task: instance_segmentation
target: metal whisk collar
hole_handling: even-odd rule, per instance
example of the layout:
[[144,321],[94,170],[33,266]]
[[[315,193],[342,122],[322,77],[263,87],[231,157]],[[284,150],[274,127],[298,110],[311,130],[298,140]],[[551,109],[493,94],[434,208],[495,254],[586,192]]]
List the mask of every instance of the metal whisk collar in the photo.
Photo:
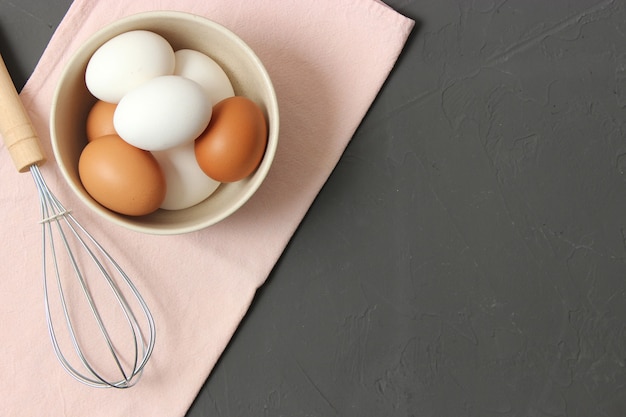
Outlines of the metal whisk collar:
[[[67,372],[77,380],[92,387],[129,388],[137,383],[147,362],[151,355],[155,344],[155,324],[151,312],[137,289],[127,275],[108,253],[75,219],[49,190],[37,165],[31,165],[30,170],[39,194],[42,218],[43,274],[45,307],[48,329],[56,356]],[[73,315],[69,305],[70,292],[72,283],[67,280],[68,271],[61,271],[58,258],[64,254],[69,262],[69,274],[73,275],[88,307],[92,320],[91,333],[97,333],[105,347],[94,356],[86,345],[94,342],[78,338],[78,318],[85,320],[84,314]],[[102,294],[95,294],[94,276],[89,277],[82,270],[85,259],[92,264],[91,271],[105,282],[108,293],[107,311],[112,308],[111,304],[116,304],[118,317],[124,317],[126,340],[120,340],[107,326],[96,299]],[[60,309],[56,314],[66,326],[55,324],[52,303],[55,287]],[[59,339],[60,333],[65,333],[69,338],[69,343],[62,344]],[[70,240],[79,246],[81,258],[74,252]],[[138,317],[132,307],[137,306],[142,313]],[[123,354],[121,345],[131,352]],[[109,355],[108,359],[103,359],[102,354]]]

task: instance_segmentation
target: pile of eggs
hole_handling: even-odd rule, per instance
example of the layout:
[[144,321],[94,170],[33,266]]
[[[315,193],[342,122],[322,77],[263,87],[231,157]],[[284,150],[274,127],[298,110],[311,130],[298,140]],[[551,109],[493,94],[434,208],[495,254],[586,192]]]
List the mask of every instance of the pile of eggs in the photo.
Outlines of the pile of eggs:
[[226,73],[211,57],[191,49],[174,50],[165,38],[151,31],[134,30],[120,34],[100,46],[90,58],[85,73],[86,87],[97,100],[87,115],[86,128],[87,143],[80,155],[78,169],[81,182],[91,197],[108,209],[125,215],[136,216],[146,215],[158,209],[177,210],[188,208],[205,200],[223,183],[239,181],[251,175],[261,163],[267,144],[267,124],[261,108],[253,101],[243,96],[237,96]]

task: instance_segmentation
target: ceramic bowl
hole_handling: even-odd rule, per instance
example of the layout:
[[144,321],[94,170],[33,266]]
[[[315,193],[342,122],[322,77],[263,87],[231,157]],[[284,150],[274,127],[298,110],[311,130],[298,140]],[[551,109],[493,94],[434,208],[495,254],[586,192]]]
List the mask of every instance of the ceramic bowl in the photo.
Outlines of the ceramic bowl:
[[[234,33],[222,26],[206,18],[182,12],[164,11],[155,11],[132,15],[114,22],[95,33],[73,54],[64,68],[55,91],[51,111],[50,129],[53,151],[63,176],[73,191],[91,210],[113,223],[143,233],[167,235],[193,232],[210,226],[224,219],[242,207],[259,188],[271,167],[278,143],[279,119],[277,99],[271,80],[261,61],[250,47]],[[259,167],[252,175],[238,182],[221,184],[213,194],[197,205],[181,210],[159,210],[147,215],[137,217],[122,215],[107,209],[92,198],[81,183],[78,172],[78,162],[80,154],[86,143],[85,123],[88,112],[96,100],[87,89],[85,83],[85,70],[90,57],[102,44],[119,34],[138,29],[153,31],[167,39],[175,50],[186,48],[199,51],[214,59],[228,75],[236,95],[244,96],[256,102],[264,112],[268,126],[268,141],[266,151]]]

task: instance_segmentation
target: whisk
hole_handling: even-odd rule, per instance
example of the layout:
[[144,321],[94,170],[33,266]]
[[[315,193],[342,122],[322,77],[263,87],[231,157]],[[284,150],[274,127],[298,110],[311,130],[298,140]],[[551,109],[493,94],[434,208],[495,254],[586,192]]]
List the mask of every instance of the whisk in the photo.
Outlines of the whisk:
[[[31,173],[38,191],[42,217],[42,231],[44,302],[47,325],[55,354],[64,369],[77,380],[92,387],[130,388],[138,382],[154,348],[156,332],[154,320],[148,307],[138,290],[123,270],[107,252],[64,207],[48,188],[39,169],[46,159],[37,135],[17,92],[1,56],[0,57],[0,132],[18,171]],[[61,262],[61,256],[66,257],[65,262]]]

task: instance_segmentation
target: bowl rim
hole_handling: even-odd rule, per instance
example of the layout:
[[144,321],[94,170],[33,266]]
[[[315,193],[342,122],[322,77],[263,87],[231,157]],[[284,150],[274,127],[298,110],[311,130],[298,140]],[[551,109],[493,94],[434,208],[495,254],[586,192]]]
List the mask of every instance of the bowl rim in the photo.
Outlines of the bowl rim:
[[[73,192],[88,208],[107,220],[113,223],[137,232],[156,235],[176,235],[198,231],[218,223],[231,215],[239,209],[254,195],[265,180],[272,165],[277,150],[280,121],[279,110],[275,88],[264,64],[251,47],[234,32],[222,25],[206,17],[187,12],[170,10],[155,10],[135,13],[115,20],[92,33],[73,51],[64,65],[55,87],[52,100],[49,120],[50,124],[49,130],[51,143],[57,166],[61,172],[63,178]],[[250,179],[251,183],[242,195],[232,204],[218,214],[187,225],[160,228],[134,221],[132,216],[125,216],[115,213],[98,203],[74,183],[68,169],[62,161],[57,134],[57,108],[60,97],[63,93],[62,88],[66,83],[78,59],[88,50],[94,50],[116,35],[120,28],[136,22],[154,18],[173,19],[200,23],[222,33],[247,53],[247,57],[254,63],[256,70],[268,87],[268,100],[265,104],[268,117],[268,138],[264,155],[260,165]],[[98,40],[108,33],[112,33],[107,40]],[[130,30],[142,30],[138,27]]]

